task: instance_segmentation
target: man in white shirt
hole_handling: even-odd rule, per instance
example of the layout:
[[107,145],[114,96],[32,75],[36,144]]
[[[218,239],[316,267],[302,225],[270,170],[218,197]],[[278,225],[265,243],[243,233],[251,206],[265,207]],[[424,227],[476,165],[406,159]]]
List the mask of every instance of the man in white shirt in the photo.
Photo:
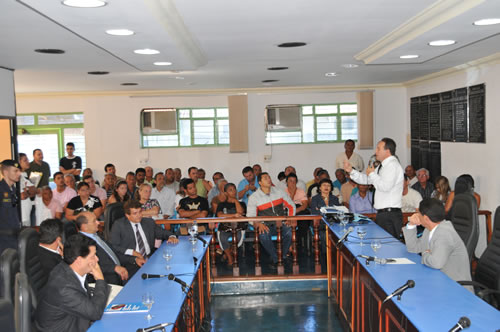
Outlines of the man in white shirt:
[[354,152],[355,146],[355,142],[350,139],[346,140],[344,145],[345,151],[337,155],[335,163],[335,169],[344,168],[344,161],[348,161],[351,165],[355,169],[360,172],[364,170],[364,162],[362,157],[358,154]]
[[164,175],[165,181],[165,187],[166,187],[172,190],[176,193],[179,191],[180,184],[179,182],[175,180],[175,173],[173,169],[171,168],[167,168]]
[[409,181],[405,174],[405,176],[404,185],[402,197],[402,213],[416,212],[421,201],[422,201],[422,197],[420,193],[414,189],[409,187]]
[[154,177],[156,187],[152,189],[151,198],[158,200],[162,212],[164,216],[170,217],[174,215],[175,201],[176,193],[171,189],[165,186],[165,177],[163,173],[159,172]]
[[352,179],[360,184],[373,184],[376,190],[374,196],[374,208],[377,209],[376,223],[383,228],[389,233],[398,239],[400,235],[402,224],[402,197],[404,177],[402,168],[398,160],[395,156],[396,144],[391,138],[384,138],[378,142],[375,154],[377,159],[381,163],[376,169],[371,164],[366,170],[366,174],[363,174],[353,168],[349,161],[344,161],[344,170],[350,174]]

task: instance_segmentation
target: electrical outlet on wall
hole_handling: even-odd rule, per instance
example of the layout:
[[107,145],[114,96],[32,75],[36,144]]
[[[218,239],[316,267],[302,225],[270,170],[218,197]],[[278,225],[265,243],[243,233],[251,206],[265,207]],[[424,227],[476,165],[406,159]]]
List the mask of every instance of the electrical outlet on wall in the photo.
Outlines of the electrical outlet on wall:
[[264,155],[264,162],[270,162],[272,158],[272,155]]

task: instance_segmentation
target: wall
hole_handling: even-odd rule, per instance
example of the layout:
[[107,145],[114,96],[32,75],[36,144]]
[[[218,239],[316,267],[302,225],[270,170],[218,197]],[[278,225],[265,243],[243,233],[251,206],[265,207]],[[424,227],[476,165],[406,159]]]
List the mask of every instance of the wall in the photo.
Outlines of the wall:
[[16,115],[15,105],[14,78],[13,71],[5,69],[0,67],[0,116],[10,116],[12,117]]

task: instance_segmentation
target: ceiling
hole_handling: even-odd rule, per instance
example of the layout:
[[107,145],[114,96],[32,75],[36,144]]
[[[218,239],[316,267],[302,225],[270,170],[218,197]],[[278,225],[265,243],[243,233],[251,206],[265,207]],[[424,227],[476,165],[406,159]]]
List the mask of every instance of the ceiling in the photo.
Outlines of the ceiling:
[[[0,67],[15,69],[16,93],[164,90],[245,89],[268,87],[287,87],[392,84],[410,80],[500,52],[500,24],[489,26],[473,26],[473,21],[500,16],[500,0],[494,0],[307,0],[255,0],[251,1],[199,0],[107,0],[107,5],[99,8],[73,8],[62,5],[60,0],[2,0],[0,4]],[[427,42],[438,39],[452,39],[458,41],[453,46],[431,47]],[[131,36],[110,36],[104,30],[126,28],[136,32]],[[52,55],[36,53],[34,49],[61,48],[65,54]],[[154,55],[139,55],[132,51],[143,48],[157,49],[161,53]],[[306,42],[306,47],[280,48],[276,45],[286,42]],[[402,60],[399,56],[418,53],[419,58]],[[88,71],[109,71],[108,75],[88,75]],[[154,66],[155,61],[169,61],[172,66]],[[288,70],[271,71],[266,68],[283,66]],[[357,68],[344,68],[345,64],[357,64]],[[137,83],[137,86],[123,86],[122,83]],[[338,76],[326,77],[329,72],[335,72]],[[280,80],[263,84],[262,80]]]

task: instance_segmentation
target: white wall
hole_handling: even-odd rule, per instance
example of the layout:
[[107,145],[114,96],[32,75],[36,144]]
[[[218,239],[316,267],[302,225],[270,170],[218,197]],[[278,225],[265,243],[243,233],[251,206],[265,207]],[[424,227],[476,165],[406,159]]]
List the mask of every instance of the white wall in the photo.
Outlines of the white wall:
[[14,79],[13,71],[1,68],[0,69],[0,116],[9,116],[13,117],[16,113],[15,104]]

